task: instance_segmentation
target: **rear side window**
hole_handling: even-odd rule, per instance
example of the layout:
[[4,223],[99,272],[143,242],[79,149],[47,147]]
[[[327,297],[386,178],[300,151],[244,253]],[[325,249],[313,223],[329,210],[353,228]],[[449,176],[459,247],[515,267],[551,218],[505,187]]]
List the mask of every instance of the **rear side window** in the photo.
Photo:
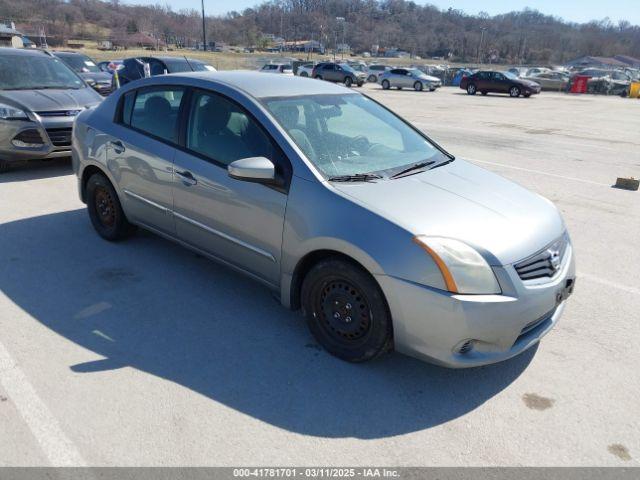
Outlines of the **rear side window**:
[[193,98],[188,126],[187,143],[186,147],[223,165],[227,165],[236,160],[251,157],[262,156],[274,160],[275,152],[271,141],[249,114],[244,111],[240,106],[221,96],[204,92],[198,92]]
[[122,110],[122,123],[129,126],[163,140],[176,143],[178,132],[178,115],[184,92],[182,88],[171,87],[165,88],[143,89],[124,95]]

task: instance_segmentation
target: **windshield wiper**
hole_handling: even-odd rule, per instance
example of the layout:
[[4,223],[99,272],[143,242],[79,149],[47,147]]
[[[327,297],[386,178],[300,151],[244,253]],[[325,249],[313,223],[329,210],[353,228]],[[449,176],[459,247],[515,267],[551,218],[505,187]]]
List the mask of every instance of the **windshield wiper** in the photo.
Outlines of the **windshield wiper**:
[[333,176],[328,178],[329,181],[338,182],[368,182],[374,180],[384,178],[381,176],[376,174],[366,173],[356,173],[358,174]]
[[439,163],[430,169],[434,169],[440,167],[444,165],[446,165],[454,161],[455,159],[456,158],[451,158],[449,159],[444,161],[440,163]]
[[398,178],[404,175],[413,171],[418,170],[433,164],[436,162],[434,161],[423,161],[425,162],[420,162],[412,165],[389,177],[392,179]]

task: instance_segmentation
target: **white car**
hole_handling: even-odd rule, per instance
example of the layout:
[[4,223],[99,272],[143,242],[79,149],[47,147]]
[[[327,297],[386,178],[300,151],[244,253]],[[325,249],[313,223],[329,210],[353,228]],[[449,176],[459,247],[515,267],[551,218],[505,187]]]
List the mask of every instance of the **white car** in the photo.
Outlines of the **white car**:
[[314,63],[304,63],[306,64],[299,65],[296,74],[301,77],[312,77],[312,73],[315,65]]
[[291,64],[279,63],[270,63],[264,65],[260,71],[260,72],[265,73],[271,73],[280,74],[293,75],[293,68]]

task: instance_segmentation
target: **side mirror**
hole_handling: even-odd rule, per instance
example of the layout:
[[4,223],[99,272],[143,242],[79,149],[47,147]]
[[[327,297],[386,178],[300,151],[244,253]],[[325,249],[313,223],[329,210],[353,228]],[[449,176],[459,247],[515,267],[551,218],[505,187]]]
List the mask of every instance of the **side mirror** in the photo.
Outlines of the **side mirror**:
[[264,157],[251,157],[237,160],[228,165],[228,173],[230,177],[238,180],[261,183],[270,183],[275,181],[275,167],[272,161]]

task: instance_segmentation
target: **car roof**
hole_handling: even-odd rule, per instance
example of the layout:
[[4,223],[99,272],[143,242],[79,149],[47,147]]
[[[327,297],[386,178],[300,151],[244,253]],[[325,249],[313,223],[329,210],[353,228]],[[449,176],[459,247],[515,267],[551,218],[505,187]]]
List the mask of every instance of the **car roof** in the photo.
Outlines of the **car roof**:
[[258,71],[251,71],[237,70],[239,71],[195,72],[189,72],[172,74],[153,78],[169,77],[173,80],[181,78],[197,79],[203,82],[203,88],[207,82],[213,84],[220,83],[243,92],[255,98],[280,97],[329,94],[343,94],[354,93],[350,89],[328,82],[320,81],[302,77],[285,75],[270,77],[267,81],[262,73]]
[[85,54],[80,52],[62,51],[53,51],[52,53],[56,56],[73,56],[77,55],[85,57],[88,56]]
[[32,56],[41,56],[45,55],[48,56],[48,54],[42,50],[38,49],[23,49],[8,47],[0,47],[0,55],[9,55]]

